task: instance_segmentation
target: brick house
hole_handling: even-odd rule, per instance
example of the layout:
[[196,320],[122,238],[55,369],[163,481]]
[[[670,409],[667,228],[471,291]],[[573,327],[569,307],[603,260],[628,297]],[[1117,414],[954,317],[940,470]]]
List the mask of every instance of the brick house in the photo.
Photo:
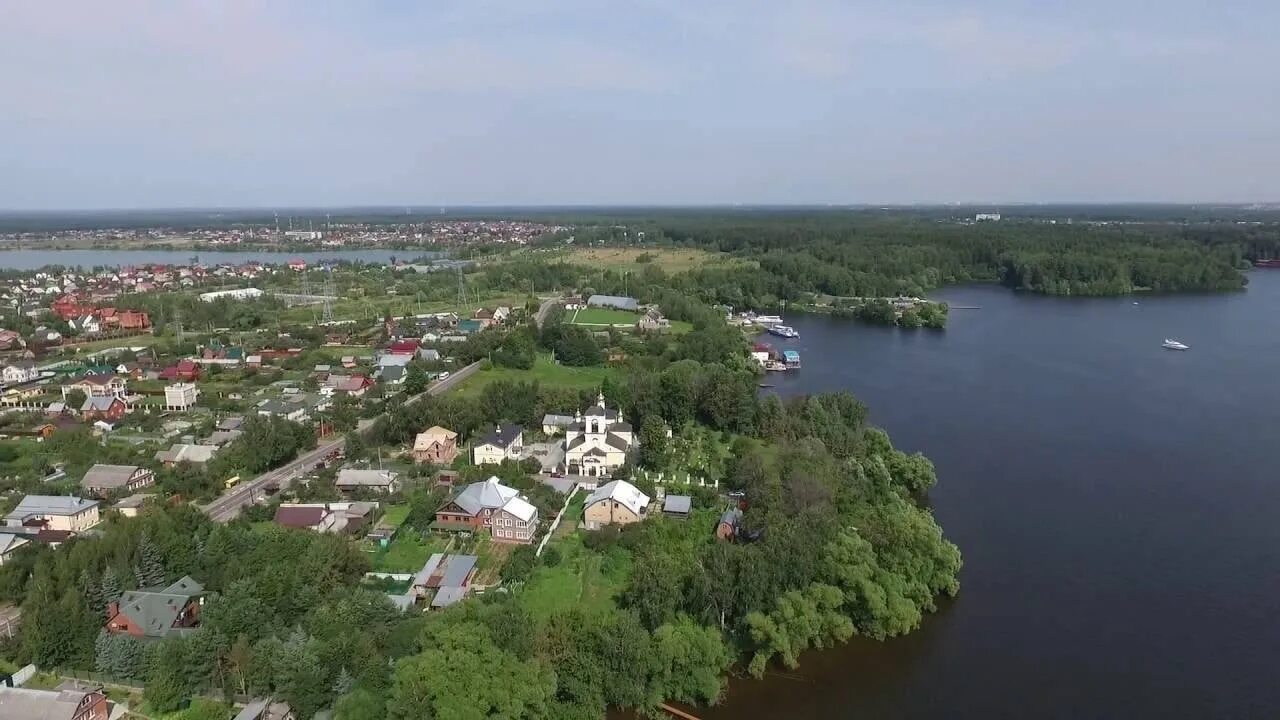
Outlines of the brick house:
[[87,397],[79,409],[81,417],[87,421],[102,420],[113,424],[130,411],[130,406],[121,397],[106,397],[94,396]]
[[486,528],[495,540],[526,544],[532,542],[538,525],[538,513],[536,508],[519,496],[518,491],[502,484],[495,476],[486,481],[470,484],[448,503],[437,511],[434,529],[479,531]]
[[197,626],[205,592],[203,586],[187,575],[170,585],[126,592],[118,599],[109,603],[107,614],[109,619],[104,629],[114,634],[128,634],[136,637],[158,639],[184,634]]
[[438,465],[448,465],[452,463],[459,453],[457,442],[458,433],[439,426],[434,426],[416,436],[412,452],[415,461],[421,463],[430,463]]

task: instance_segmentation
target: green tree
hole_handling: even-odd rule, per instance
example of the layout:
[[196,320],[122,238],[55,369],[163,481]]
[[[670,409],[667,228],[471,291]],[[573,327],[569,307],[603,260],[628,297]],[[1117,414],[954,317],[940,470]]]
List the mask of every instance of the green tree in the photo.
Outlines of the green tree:
[[65,396],[64,401],[67,407],[79,410],[83,405],[87,398],[86,393],[81,390],[77,389],[69,392]]
[[524,545],[517,548],[511,553],[500,571],[500,575],[504,582],[519,582],[525,580],[535,567],[537,560],[533,546]]
[[344,393],[335,398],[330,413],[334,429],[339,432],[348,432],[356,428],[359,418],[360,402],[348,394]]
[[367,455],[368,451],[367,445],[363,437],[360,433],[352,431],[347,433],[345,437],[345,456],[349,461],[353,461],[361,459]]
[[428,373],[421,363],[414,361],[409,364],[406,370],[404,384],[404,392],[410,395],[417,395],[425,391],[429,384]]
[[192,691],[185,671],[187,659],[186,642],[180,638],[173,638],[158,643],[152,656],[143,697],[154,711],[166,713],[178,711],[189,698]]
[[494,717],[516,720],[531,720],[547,717],[556,687],[556,676],[552,671],[536,663],[521,661],[495,647],[482,624],[463,622],[434,633],[426,651],[400,661],[396,667],[390,696],[387,703],[387,717],[391,720],[416,720],[423,717],[449,718],[453,720],[483,720]]
[[339,698],[334,707],[334,714],[335,720],[383,720],[387,717],[386,704],[382,694],[365,688],[359,688]]
[[716,704],[724,689],[724,674],[733,662],[733,654],[717,630],[697,624],[685,615],[673,622],[660,627],[653,633],[653,650],[657,659],[653,683],[658,700],[666,699],[695,704]]
[[669,448],[670,441],[668,435],[669,429],[661,417],[656,415],[650,415],[645,417],[641,424],[637,439],[639,443],[639,464],[643,467],[659,471],[667,469]]
[[135,570],[135,578],[139,588],[150,588],[164,585],[168,575],[160,551],[145,533],[140,539],[138,549],[138,560]]

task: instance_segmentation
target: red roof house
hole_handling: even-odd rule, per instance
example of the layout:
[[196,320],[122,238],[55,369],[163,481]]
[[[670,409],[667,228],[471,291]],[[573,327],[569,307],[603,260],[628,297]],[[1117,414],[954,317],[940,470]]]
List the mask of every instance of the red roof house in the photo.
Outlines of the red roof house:
[[161,373],[160,378],[166,380],[194,381],[199,379],[201,372],[200,366],[192,360],[189,359],[179,360],[177,364],[164,369]]

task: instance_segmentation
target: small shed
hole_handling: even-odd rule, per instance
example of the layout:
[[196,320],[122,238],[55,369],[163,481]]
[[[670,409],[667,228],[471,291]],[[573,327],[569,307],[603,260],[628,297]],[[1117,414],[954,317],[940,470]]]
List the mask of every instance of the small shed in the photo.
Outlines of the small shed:
[[690,515],[692,503],[692,497],[685,495],[667,495],[664,500],[662,511],[665,516],[680,519],[687,519]]

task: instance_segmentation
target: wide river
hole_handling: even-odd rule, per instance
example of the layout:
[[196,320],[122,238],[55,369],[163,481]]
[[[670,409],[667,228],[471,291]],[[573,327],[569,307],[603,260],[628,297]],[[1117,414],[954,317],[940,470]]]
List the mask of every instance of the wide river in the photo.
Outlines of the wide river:
[[371,249],[301,252],[159,250],[117,250],[83,249],[56,250],[40,249],[17,249],[13,250],[0,250],[0,268],[32,270],[51,265],[90,268],[98,266],[109,267],[135,266],[151,264],[188,265],[195,256],[205,265],[249,263],[282,264],[299,257],[311,264],[323,261],[344,261],[386,264],[393,257],[404,260],[439,257],[443,254],[416,250],[383,250]]
[[[935,295],[955,305],[981,305],[979,310],[953,310],[946,332],[884,330],[824,317],[787,316],[802,337],[774,345],[801,351],[804,370],[770,379],[782,394],[849,389],[869,405],[873,421],[886,428],[901,448],[924,451],[936,464],[940,483],[929,499],[943,528],[965,554],[960,595],[911,635],[881,643],[862,640],[834,650],[807,653],[794,673],[777,673],[760,682],[735,680],[721,706],[696,713],[707,720],[756,720],[784,718],[1231,718],[1280,716],[1280,390],[1280,271],[1257,271],[1243,294],[1058,300],[989,287],[949,289]],[[1166,336],[1191,344],[1189,353],[1160,349]]]

